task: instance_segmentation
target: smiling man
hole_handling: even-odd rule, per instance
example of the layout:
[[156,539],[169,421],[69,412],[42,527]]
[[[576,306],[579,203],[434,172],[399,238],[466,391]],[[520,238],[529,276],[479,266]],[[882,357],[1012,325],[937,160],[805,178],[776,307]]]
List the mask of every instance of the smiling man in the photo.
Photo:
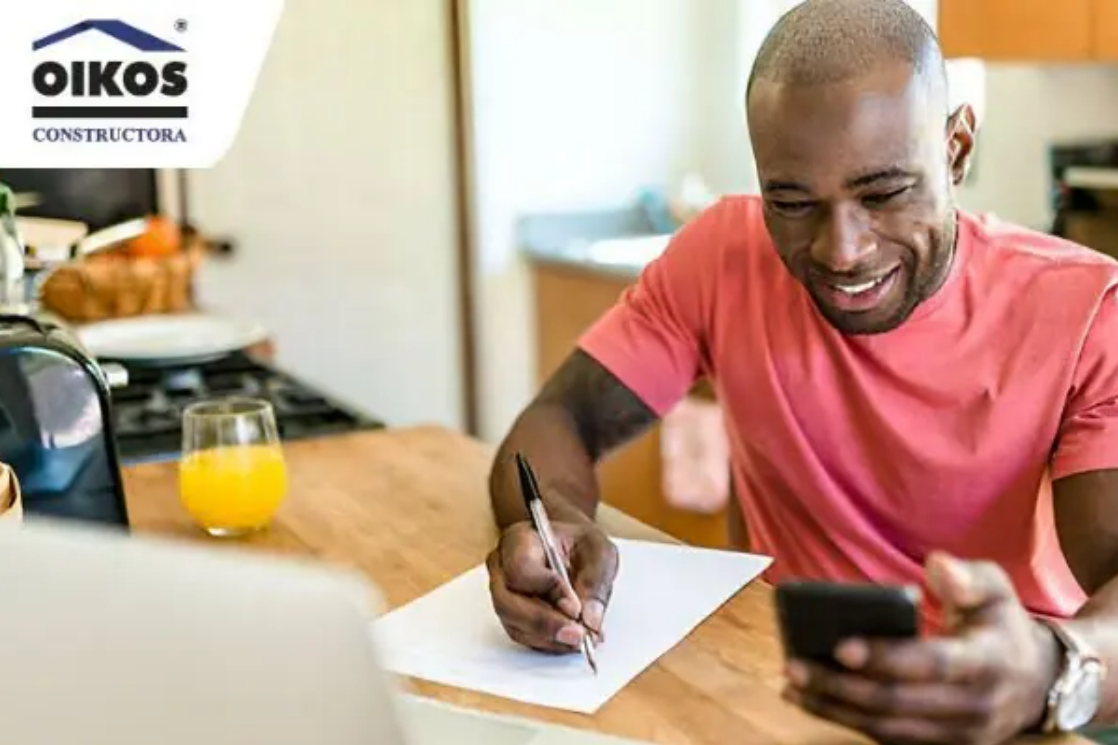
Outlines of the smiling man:
[[[888,740],[994,744],[1028,730],[1069,730],[1118,719],[1118,676],[1103,677],[1106,666],[1118,664],[1118,407],[1118,265],[1104,256],[1058,239],[964,213],[953,200],[974,145],[974,117],[968,106],[949,111],[943,60],[931,28],[900,0],[808,0],[780,20],[760,50],[749,84],[746,107],[762,194],[725,198],[682,228],[664,254],[597,324],[519,418],[500,449],[490,480],[494,511],[505,533],[488,562],[495,608],[511,637],[551,653],[576,650],[583,626],[599,630],[617,564],[616,550],[592,519],[599,498],[593,468],[604,453],[635,436],[680,401],[700,376],[713,380],[733,444],[734,479],[754,550],[775,556],[771,581],[792,577],[926,585],[928,635],[911,643],[852,640],[837,651],[844,669],[830,672],[795,660],[788,666],[788,698],[817,714]],[[530,455],[569,558],[578,598],[563,597],[525,518],[511,456],[517,450]]]

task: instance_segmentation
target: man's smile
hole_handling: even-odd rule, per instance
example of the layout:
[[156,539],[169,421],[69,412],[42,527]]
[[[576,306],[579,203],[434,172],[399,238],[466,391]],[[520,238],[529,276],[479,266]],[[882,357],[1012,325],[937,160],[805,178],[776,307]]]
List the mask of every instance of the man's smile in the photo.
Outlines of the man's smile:
[[824,276],[814,272],[809,275],[809,281],[814,295],[823,302],[836,310],[844,312],[866,312],[874,309],[890,296],[891,292],[897,285],[901,267],[896,266],[886,272],[871,276],[846,277]]

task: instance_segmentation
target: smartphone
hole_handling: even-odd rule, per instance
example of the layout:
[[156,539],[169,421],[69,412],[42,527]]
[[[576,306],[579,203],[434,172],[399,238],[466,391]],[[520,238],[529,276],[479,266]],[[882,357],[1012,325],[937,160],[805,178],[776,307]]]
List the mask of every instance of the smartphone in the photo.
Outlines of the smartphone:
[[832,653],[841,642],[852,637],[871,639],[889,638],[898,639],[916,637],[919,630],[919,606],[921,594],[918,586],[892,586],[814,581],[785,581],[776,586],[777,613],[786,657],[808,660],[831,668],[838,667]]

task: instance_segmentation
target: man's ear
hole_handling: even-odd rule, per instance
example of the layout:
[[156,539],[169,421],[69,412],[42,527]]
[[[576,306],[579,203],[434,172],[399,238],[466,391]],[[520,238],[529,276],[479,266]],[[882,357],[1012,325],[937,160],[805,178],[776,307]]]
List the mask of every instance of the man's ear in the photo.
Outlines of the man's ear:
[[949,117],[947,125],[947,156],[953,184],[957,186],[961,184],[966,176],[974,150],[976,127],[976,118],[972,107],[967,104],[963,104]]

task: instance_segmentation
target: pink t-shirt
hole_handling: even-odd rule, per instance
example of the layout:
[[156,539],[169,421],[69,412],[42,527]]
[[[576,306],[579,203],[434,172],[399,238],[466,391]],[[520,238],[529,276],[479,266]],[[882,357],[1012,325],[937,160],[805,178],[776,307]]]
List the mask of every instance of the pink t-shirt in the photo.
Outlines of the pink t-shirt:
[[[1009,573],[1024,604],[1036,614],[1072,616],[1086,599],[1061,554],[1054,525],[1051,481],[1070,474],[1118,466],[1118,264],[1104,255],[1056,238],[960,213],[956,257],[945,285],[893,332],[847,337],[830,326],[774,252],[757,197],[726,197],[680,229],[667,250],[580,341],[580,347],[614,374],[660,416],[668,412],[701,375],[712,380],[725,413],[735,481],[754,550],[776,557],[766,579],[802,578],[923,584],[923,560],[936,548],[963,558],[995,560]],[[931,629],[938,628],[939,612],[931,603],[924,619]]]

